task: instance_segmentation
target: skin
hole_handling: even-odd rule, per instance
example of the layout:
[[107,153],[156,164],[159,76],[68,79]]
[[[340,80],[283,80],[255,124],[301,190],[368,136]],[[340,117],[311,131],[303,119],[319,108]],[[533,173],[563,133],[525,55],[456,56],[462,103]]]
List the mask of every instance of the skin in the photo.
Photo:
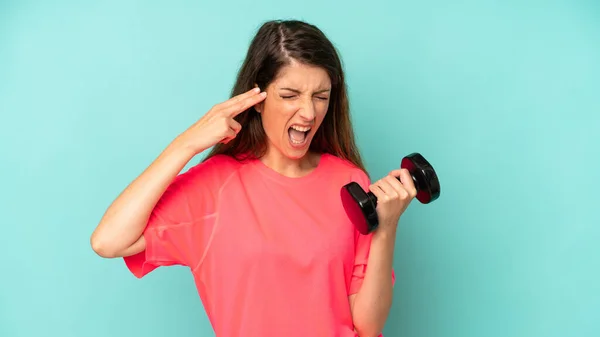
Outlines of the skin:
[[[350,306],[356,330],[361,337],[378,336],[382,331],[388,316],[392,304],[393,286],[391,277],[397,227],[401,216],[417,193],[411,177],[405,168],[392,171],[384,177],[370,185],[369,189],[374,193],[378,200],[377,209],[380,224],[378,228],[373,234],[368,261],[368,267],[361,288],[358,293],[349,297]],[[399,177],[401,181],[406,183],[402,183],[395,177]]]
[[266,93],[262,93],[258,90],[251,90],[214,106],[197,121],[173,140],[147,168],[121,192],[108,208],[91,236],[90,241],[92,248],[100,257],[113,258],[133,255],[144,250],[147,245],[142,235],[152,211],[160,198],[177,175],[194,156],[204,151],[219,142],[226,142],[233,138],[241,129],[241,125],[232,118],[265,99]]
[[[91,237],[91,248],[99,255],[106,258],[113,258],[133,255],[144,250],[146,244],[142,235],[152,210],[173,179],[193,157],[219,142],[229,142],[242,128],[233,118],[253,105],[259,111],[268,139],[268,151],[261,161],[281,174],[292,177],[299,177],[310,173],[318,164],[318,156],[309,152],[309,144],[327,112],[331,84],[327,73],[322,69],[293,62],[282,70],[277,79],[263,91],[251,90],[212,107],[204,116],[175,138],[147,168],[119,194],[106,211]],[[348,299],[356,330],[361,337],[379,336],[388,317],[392,299],[392,286],[391,277],[393,256],[397,226],[401,216],[416,195],[416,191],[407,170],[393,170],[388,175],[373,183],[369,188],[378,198],[377,209],[380,225],[373,235],[366,274],[360,291]],[[288,130],[292,124],[311,126],[308,140],[301,148],[290,145]],[[399,182],[395,177],[400,177],[404,183]]]
[[[306,175],[318,165],[318,156],[308,152],[310,143],[315,133],[322,123],[328,108],[330,98],[331,84],[329,76],[323,69],[292,62],[292,64],[281,69],[278,77],[266,88],[267,98],[254,108],[261,114],[261,118],[269,144],[267,152],[261,159],[265,164],[274,170],[286,176],[295,177]],[[294,124],[302,126],[310,126],[311,129],[303,146],[295,147],[290,143],[288,129]]]
[[[256,109],[261,113],[263,124],[269,140],[269,150],[262,160],[267,166],[284,175],[296,177],[306,175],[316,167],[318,160],[315,155],[308,152],[309,142],[322,122],[327,112],[331,84],[328,75],[323,69],[294,62],[281,70],[279,77],[266,89],[268,94],[266,100],[256,105]],[[373,235],[366,274],[360,291],[356,294],[349,296],[349,302],[356,330],[361,337],[378,336],[382,331],[388,316],[392,301],[393,290],[391,277],[397,225],[402,214],[416,195],[416,190],[408,171],[404,169],[392,170],[388,175],[373,183],[369,188],[378,198],[377,210],[381,226]],[[288,133],[288,129],[292,124],[309,125],[313,127],[308,135],[309,140],[303,147],[295,148],[290,145]],[[396,177],[401,178],[402,184]]]

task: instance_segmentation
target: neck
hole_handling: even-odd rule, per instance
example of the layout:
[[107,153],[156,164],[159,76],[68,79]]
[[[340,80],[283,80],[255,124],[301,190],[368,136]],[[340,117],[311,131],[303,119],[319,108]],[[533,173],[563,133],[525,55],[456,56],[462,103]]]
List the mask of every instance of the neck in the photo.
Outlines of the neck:
[[320,155],[309,152],[301,158],[290,158],[282,154],[276,150],[269,150],[264,156],[260,158],[261,162],[268,167],[282,175],[290,177],[301,177],[306,175],[313,171],[319,165]]

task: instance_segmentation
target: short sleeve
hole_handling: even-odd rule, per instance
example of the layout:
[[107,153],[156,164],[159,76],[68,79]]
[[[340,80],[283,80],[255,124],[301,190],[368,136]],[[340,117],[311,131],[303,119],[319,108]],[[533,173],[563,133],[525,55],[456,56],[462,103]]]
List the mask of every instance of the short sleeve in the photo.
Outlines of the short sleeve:
[[197,165],[185,172],[178,175],[168,187],[161,197],[150,215],[147,225],[143,233],[146,245],[145,250],[134,255],[123,257],[124,261],[127,267],[136,277],[140,278],[161,266],[181,265],[192,268],[196,266],[206,250],[208,240],[212,232],[212,221],[218,200],[219,190],[228,171],[220,158],[215,158]]
[[[355,229],[355,256],[349,290],[349,295],[355,294],[359,291],[364,279],[368,265],[368,261],[372,238],[372,233],[365,235],[362,234]],[[353,181],[356,181],[365,191],[369,191],[370,180],[366,174],[362,171],[353,177]],[[392,282],[395,283],[395,273],[392,267]]]

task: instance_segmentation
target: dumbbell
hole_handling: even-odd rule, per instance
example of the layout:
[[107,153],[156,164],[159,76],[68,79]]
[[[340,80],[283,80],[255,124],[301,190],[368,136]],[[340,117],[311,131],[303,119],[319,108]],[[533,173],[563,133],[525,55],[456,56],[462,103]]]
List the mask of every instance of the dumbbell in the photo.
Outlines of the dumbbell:
[[[347,214],[361,234],[365,235],[375,230],[379,226],[378,216],[376,211],[377,203],[377,198],[373,193],[364,191],[358,183],[354,182],[350,182],[342,187],[341,192],[341,197],[343,206]],[[413,153],[404,157],[401,162],[401,168],[407,169],[410,173],[417,191],[416,199],[422,203],[427,204],[432,202],[438,198],[440,194],[440,184],[436,173],[431,164],[419,153]]]

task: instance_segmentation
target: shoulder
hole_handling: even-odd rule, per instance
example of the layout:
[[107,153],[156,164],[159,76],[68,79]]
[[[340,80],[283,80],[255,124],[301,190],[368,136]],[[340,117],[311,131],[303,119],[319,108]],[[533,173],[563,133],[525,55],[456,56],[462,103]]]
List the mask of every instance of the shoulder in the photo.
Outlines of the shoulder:
[[350,161],[346,159],[330,154],[326,153],[321,157],[327,161],[328,173],[332,179],[339,179],[343,182],[348,182],[353,181],[357,182],[364,187],[370,185],[370,179],[368,173]]
[[177,178],[180,181],[190,185],[195,185],[200,184],[205,187],[208,186],[219,186],[242,167],[243,163],[230,156],[219,154],[202,161],[192,166],[186,171],[180,174]]
[[196,165],[191,169],[196,170],[209,170],[211,169],[220,171],[225,173],[237,170],[243,165],[242,161],[237,160],[231,156],[222,154],[217,154],[203,161]]

